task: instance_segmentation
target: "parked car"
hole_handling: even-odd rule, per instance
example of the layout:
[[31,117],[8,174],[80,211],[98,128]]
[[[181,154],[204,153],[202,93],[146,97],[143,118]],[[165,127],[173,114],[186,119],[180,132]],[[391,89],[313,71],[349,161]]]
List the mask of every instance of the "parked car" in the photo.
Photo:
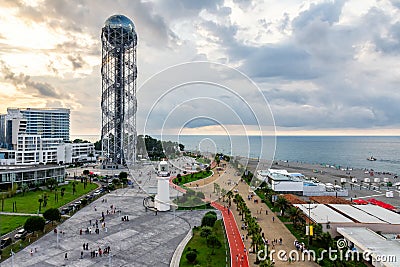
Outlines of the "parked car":
[[69,208],[62,208],[60,212],[62,216],[63,215],[67,214],[71,211],[70,210]]
[[11,237],[7,237],[5,238],[0,241],[0,249],[2,249],[6,247],[11,244],[12,244],[12,240]]
[[24,229],[20,229],[14,236],[15,239],[22,239],[26,237],[27,233],[28,232]]

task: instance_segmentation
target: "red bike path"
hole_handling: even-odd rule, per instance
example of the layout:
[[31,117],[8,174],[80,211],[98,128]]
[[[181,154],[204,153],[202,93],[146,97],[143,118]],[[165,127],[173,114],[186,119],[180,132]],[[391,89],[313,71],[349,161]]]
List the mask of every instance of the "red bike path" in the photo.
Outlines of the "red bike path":
[[231,261],[231,267],[248,267],[249,263],[247,255],[247,250],[245,253],[244,248],[245,248],[235,219],[232,213],[226,208],[220,204],[213,201],[210,205],[221,211],[229,244],[230,249]]

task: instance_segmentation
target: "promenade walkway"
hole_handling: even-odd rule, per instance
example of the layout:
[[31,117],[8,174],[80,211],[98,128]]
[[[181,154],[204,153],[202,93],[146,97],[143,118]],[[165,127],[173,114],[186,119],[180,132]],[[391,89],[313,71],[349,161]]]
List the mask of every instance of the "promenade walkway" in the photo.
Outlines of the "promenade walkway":
[[211,205],[222,212],[220,213],[222,214],[230,249],[231,261],[231,267],[248,267],[249,263],[247,253],[243,252],[245,247],[240,234],[235,218],[232,213],[226,208],[220,204],[212,201]]
[[[275,266],[288,266],[290,262],[280,260],[277,253],[281,250],[286,251],[287,258],[291,250],[296,250],[294,244],[295,238],[291,232],[286,227],[268,207],[266,204],[262,203],[258,196],[253,197],[250,201],[247,197],[250,193],[250,186],[243,182],[239,182],[235,189],[237,189],[239,194],[243,197],[247,206],[250,210],[253,217],[257,217],[257,221],[262,229],[265,236],[270,242],[275,239],[279,240],[281,237],[283,241],[282,245],[276,244],[273,248],[270,244],[269,250],[274,249],[276,252],[272,255],[275,262]],[[241,218],[236,210],[236,205],[232,204],[232,212],[236,220],[240,225],[238,225],[240,234],[246,236],[247,231],[241,229]],[[300,261],[291,263],[292,266],[308,267],[319,266],[319,265],[311,261]],[[257,255],[256,253],[249,253],[249,261],[251,266],[256,266],[252,263],[256,260]],[[244,242],[248,252],[251,245],[251,238],[247,238]],[[258,203],[253,202],[255,197],[258,201]],[[266,209],[268,213],[266,216]]]
[[22,213],[6,212],[0,212],[0,215],[18,216],[43,216],[43,214],[39,213],[40,214],[34,213],[36,214],[28,213]]
[[[207,211],[203,210],[167,212],[158,212],[157,217],[154,212],[146,211],[142,205],[143,199],[146,195],[132,188],[125,188],[116,190],[99,198],[77,212],[69,219],[58,226],[61,234],[50,232],[37,241],[24,248],[14,255],[14,259],[10,258],[1,263],[1,267],[29,267],[36,266],[40,267],[71,266],[75,267],[90,266],[152,266],[162,266],[169,267],[172,256],[176,248],[194,225],[200,225],[201,219]],[[94,233],[94,223],[102,218],[102,211],[105,216],[105,228],[99,223],[99,233]],[[110,253],[93,257],[91,252],[102,250],[110,245]],[[85,229],[92,227],[93,233],[80,233],[80,229]],[[111,204],[116,209],[116,213],[107,213],[107,210],[111,211]],[[89,250],[83,250],[84,243],[89,245]],[[130,221],[123,221],[122,216],[128,216]],[[30,250],[36,251],[31,255]],[[64,259],[67,253],[68,259]]]

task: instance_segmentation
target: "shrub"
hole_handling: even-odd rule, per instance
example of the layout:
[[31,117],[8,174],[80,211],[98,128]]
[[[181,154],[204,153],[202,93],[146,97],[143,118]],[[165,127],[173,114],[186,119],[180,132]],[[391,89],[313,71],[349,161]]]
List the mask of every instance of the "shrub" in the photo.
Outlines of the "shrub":
[[187,252],[185,258],[186,256],[186,258],[190,263],[194,263],[195,262],[197,257],[197,253],[194,251],[192,250]]
[[211,214],[206,214],[202,219],[201,226],[206,226],[213,227],[215,223],[216,219],[217,221],[217,216],[213,214],[209,213]]
[[43,231],[43,230],[45,226],[45,220],[43,217],[37,216],[32,216],[27,219],[24,225],[24,229],[28,231],[29,232],[39,231]]
[[208,226],[203,226],[200,233],[200,236],[203,237],[207,238],[210,234],[211,236],[212,230],[212,228]]
[[204,215],[211,214],[217,216],[217,213],[214,211],[209,211]]
[[51,209],[47,209],[43,214],[43,216],[46,220],[50,220],[53,224],[53,221],[62,219],[61,218],[61,215],[59,210],[56,208],[49,208]]

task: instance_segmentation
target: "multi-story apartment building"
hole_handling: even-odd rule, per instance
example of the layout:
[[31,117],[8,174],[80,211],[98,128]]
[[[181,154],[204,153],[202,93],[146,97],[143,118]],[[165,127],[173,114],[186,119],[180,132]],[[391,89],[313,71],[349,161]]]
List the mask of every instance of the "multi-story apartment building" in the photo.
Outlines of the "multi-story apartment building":
[[44,138],[61,138],[65,141],[69,141],[70,137],[70,110],[65,108],[26,108],[24,109],[20,108],[16,109],[8,108],[7,111],[19,111],[22,115],[27,121],[27,127],[26,132],[27,134],[40,135]]

